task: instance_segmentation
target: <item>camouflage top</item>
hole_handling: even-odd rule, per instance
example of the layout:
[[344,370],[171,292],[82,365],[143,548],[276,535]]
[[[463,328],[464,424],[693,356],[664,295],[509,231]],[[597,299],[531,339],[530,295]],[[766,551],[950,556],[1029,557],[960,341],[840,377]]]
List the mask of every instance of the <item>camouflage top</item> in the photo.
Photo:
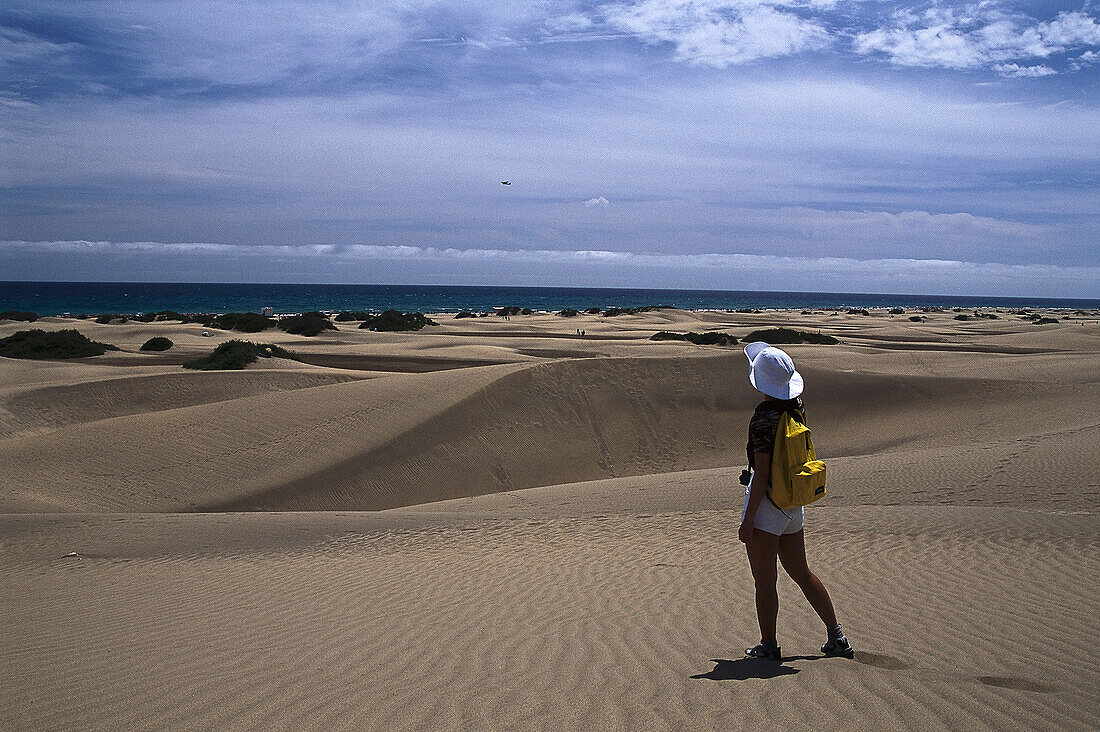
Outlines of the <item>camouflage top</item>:
[[747,455],[750,468],[754,467],[753,453],[758,453],[772,454],[778,426],[783,413],[790,409],[797,410],[800,419],[805,425],[805,410],[803,402],[799,397],[791,400],[779,401],[767,400],[758,405],[749,423],[749,437],[747,447]]

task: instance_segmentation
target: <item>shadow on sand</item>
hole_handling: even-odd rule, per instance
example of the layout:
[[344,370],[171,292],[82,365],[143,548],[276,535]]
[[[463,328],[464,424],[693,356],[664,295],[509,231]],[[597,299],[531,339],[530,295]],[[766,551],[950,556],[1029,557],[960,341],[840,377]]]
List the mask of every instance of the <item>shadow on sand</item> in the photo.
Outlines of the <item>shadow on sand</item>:
[[765,679],[796,674],[801,670],[783,664],[788,661],[803,660],[819,660],[825,656],[786,656],[779,662],[746,657],[737,660],[711,659],[716,665],[711,671],[690,676],[694,679],[706,679],[720,681],[734,680],[741,681],[749,679]]

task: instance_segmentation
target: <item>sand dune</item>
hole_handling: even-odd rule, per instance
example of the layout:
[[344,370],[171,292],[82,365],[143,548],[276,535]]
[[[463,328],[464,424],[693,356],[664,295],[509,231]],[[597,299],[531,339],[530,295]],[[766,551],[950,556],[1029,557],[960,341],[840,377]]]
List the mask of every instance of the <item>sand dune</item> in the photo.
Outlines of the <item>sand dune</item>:
[[[1100,723],[1100,673],[1093,658],[1100,609],[1100,479],[1094,457],[1100,444],[1100,328],[1094,318],[1038,327],[1016,320],[953,322],[949,312],[913,324],[901,315],[659,312],[613,318],[447,321],[418,334],[376,334],[345,328],[319,342],[278,333],[263,339],[287,344],[329,366],[275,361],[238,373],[194,374],[128,353],[109,363],[0,362],[0,625],[0,728],[733,729],[769,724],[797,729],[1095,729]],[[782,665],[745,662],[740,652],[756,640],[751,581],[736,533],[743,490],[735,481],[744,458],[745,422],[756,401],[741,351],[647,341],[656,329],[747,331],[782,324],[835,333],[842,345],[789,347],[806,378],[810,421],[830,471],[829,496],[806,513],[812,565],[829,587],[858,653],[854,661],[820,658],[821,627],[790,581],[780,582]],[[155,330],[200,353],[217,342],[181,325],[78,326],[130,349]],[[451,363],[447,370],[400,374],[428,358]],[[393,371],[331,368],[388,359]]]
[[[1098,572],[1096,520],[993,508],[825,507],[812,512],[808,527],[819,573],[831,588],[858,653],[855,661],[818,657],[821,629],[790,582],[781,582],[781,637],[788,659],[780,666],[741,661],[741,650],[755,639],[750,577],[735,540],[736,517],[712,476],[703,472],[675,476],[673,486],[696,496],[690,510],[667,512],[668,481],[653,476],[481,497],[473,505],[435,504],[430,512],[191,515],[8,518],[3,532],[19,546],[6,554],[5,632],[0,642],[9,681],[0,690],[0,724],[6,727],[240,728],[318,726],[353,729],[526,728],[737,729],[768,719],[794,729],[1090,729],[1100,710],[1091,642],[1098,604],[1091,578]],[[63,559],[63,550],[81,550],[85,559]]]

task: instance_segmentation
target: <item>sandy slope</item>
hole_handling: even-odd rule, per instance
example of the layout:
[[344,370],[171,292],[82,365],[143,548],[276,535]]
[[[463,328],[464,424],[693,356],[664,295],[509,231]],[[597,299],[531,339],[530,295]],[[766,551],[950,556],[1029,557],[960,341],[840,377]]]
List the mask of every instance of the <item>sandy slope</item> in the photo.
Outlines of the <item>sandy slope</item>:
[[[445,322],[420,334],[376,334],[350,329],[313,341],[279,333],[262,337],[357,369],[277,362],[235,374],[194,374],[135,352],[149,334],[165,333],[197,354],[213,345],[191,326],[77,324],[90,335],[130,349],[108,364],[0,362],[0,591],[0,728],[26,728],[740,728],[768,720],[797,729],[1095,729],[1100,722],[1098,565],[1100,332],[1095,316],[1039,328],[1012,318],[955,323],[951,313],[931,313],[923,324],[895,316],[661,312],[615,319],[535,317]],[[821,629],[791,583],[781,581],[781,639],[789,659],[777,667],[740,660],[756,633],[748,569],[736,540],[745,421],[755,402],[741,352],[645,340],[657,329],[747,331],[779,322],[836,333],[842,345],[790,347],[807,379],[811,424],[830,469],[830,497],[807,513],[812,558],[860,652],[855,661],[818,659]],[[134,513],[255,507],[312,510],[302,513]],[[390,356],[395,371],[358,369]],[[412,369],[429,358],[440,370]]]

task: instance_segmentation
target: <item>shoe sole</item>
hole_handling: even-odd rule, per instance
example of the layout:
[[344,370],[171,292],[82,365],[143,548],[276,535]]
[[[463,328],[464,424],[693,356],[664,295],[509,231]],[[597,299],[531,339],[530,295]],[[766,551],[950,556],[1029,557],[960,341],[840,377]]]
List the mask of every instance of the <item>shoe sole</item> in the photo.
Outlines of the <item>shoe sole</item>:
[[849,650],[845,652],[831,652],[833,653],[825,652],[824,655],[826,657],[841,657],[849,659],[854,659],[854,650]]

